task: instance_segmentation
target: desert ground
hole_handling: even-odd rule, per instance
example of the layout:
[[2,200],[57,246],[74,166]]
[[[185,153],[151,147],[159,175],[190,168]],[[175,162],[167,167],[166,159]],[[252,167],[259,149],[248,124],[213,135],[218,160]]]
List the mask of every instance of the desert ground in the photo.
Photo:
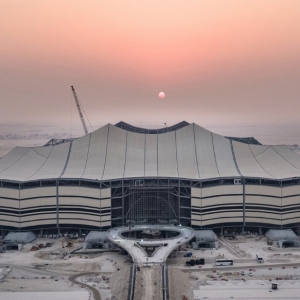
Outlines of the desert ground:
[[[130,272],[131,260],[127,255],[121,255],[117,249],[111,252],[90,251],[85,253],[80,250],[75,254],[71,252],[76,249],[80,249],[83,245],[83,239],[73,240],[73,248],[66,248],[63,242],[63,238],[39,238],[33,242],[25,245],[21,251],[10,250],[0,254],[0,299],[9,299],[13,300],[26,299],[40,299],[42,294],[45,300],[75,299],[89,300],[96,299],[126,299],[128,292],[128,284]],[[294,283],[293,287],[300,287],[300,248],[279,248],[267,245],[267,239],[261,236],[249,235],[244,236],[240,235],[235,240],[219,239],[219,249],[193,250],[187,245],[174,253],[168,258],[170,299],[201,299],[202,295],[214,296],[217,300],[219,295],[224,295],[218,286],[229,284],[233,286],[244,284],[255,284],[265,288],[269,291],[271,282],[277,282],[283,289],[284,285]],[[136,296],[142,299],[159,299],[160,273],[156,266],[149,268],[143,268],[137,273],[136,282]],[[200,266],[186,267],[186,261],[190,259],[183,256],[189,251],[193,253],[192,258],[205,258],[205,265]],[[214,261],[219,258],[233,259],[233,266],[216,267]],[[31,252],[32,245],[40,244],[46,244],[48,241],[54,244],[50,247]],[[152,286],[146,283],[149,276],[156,279],[156,284]],[[263,257],[265,263],[257,263],[256,255]],[[92,289],[99,292],[95,294]],[[210,289],[213,285],[217,288]],[[295,288],[294,293],[298,293]]]

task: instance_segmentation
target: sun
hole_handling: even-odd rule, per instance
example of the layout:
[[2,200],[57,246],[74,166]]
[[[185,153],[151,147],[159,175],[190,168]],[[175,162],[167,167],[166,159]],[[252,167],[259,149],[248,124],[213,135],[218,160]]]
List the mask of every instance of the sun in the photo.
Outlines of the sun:
[[165,93],[164,92],[160,92],[159,95],[158,95],[160,99],[166,98],[165,97]]

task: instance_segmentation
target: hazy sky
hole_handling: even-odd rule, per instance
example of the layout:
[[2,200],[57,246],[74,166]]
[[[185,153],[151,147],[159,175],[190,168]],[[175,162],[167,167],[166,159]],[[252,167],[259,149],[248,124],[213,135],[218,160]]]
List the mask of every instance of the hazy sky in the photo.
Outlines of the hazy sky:
[[[22,123],[50,124],[80,122],[75,108],[70,86],[74,85],[79,98],[92,124],[114,123],[123,120],[134,124],[173,123],[184,120],[204,126],[208,124],[270,123],[275,124],[299,123],[300,103],[300,0],[186,0],[97,0],[93,1],[71,0],[1,0],[0,8],[0,123]],[[166,92],[166,98],[162,100],[157,97],[160,91]]]

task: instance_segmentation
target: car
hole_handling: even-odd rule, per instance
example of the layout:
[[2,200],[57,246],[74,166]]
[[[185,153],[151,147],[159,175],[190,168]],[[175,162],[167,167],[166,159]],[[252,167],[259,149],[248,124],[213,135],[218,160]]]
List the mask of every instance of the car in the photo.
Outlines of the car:
[[243,271],[240,272],[241,275],[245,275],[245,272]]
[[192,252],[187,252],[189,253],[184,254],[184,257],[191,257],[192,256]]
[[248,273],[249,276],[253,276],[253,273],[251,272]]

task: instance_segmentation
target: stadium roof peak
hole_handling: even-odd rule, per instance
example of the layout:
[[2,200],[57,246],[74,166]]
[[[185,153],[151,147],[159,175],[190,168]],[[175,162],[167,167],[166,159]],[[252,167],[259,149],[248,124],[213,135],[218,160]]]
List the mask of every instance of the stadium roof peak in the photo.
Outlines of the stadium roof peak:
[[125,130],[128,131],[139,133],[148,134],[160,134],[168,132],[175,131],[186,126],[190,125],[188,122],[184,121],[178,123],[168,127],[166,126],[162,128],[156,129],[150,129],[139,127],[134,126],[122,121],[118,122],[120,123],[115,124],[115,126]]
[[148,129],[135,127],[120,121],[117,125],[108,124],[91,133],[72,140],[54,142],[44,147],[16,147],[0,160],[0,180],[19,182],[34,182],[38,180],[71,179],[80,180],[84,179],[102,181],[124,178],[160,177],[211,180],[211,179],[248,177],[257,179],[272,180],[282,179],[293,180],[300,177],[300,157],[286,146],[278,146],[256,145],[226,138],[193,123],[182,122],[169,127],[158,129]]

